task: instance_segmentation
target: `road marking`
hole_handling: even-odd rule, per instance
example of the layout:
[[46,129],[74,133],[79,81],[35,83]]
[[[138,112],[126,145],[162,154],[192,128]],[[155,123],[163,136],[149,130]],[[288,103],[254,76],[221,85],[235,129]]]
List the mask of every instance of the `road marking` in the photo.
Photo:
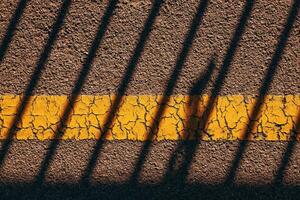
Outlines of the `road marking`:
[[[219,96],[213,107],[212,111],[208,118],[205,122],[201,121],[201,117],[206,108],[209,100],[209,96],[187,96],[180,95],[176,96],[171,96],[164,113],[160,121],[159,127],[154,140],[180,140],[195,139],[195,132],[199,134],[197,137],[203,140],[235,140],[242,139],[249,121],[249,116],[256,100],[254,97],[249,96],[235,95]],[[121,104],[109,131],[104,138],[110,140],[131,140],[146,141],[147,137],[162,96],[156,95],[142,95],[138,96],[123,96]],[[257,140],[282,141],[289,140],[292,130],[295,125],[300,108],[300,95],[289,95],[283,96],[269,95],[266,98],[250,138],[250,140]],[[18,124],[18,130],[15,135],[15,139],[20,140],[36,139],[41,140],[52,139],[55,133],[64,109],[68,102],[67,96],[51,96],[41,95],[31,97],[22,119]],[[78,98],[66,123],[63,140],[72,139],[78,140],[99,138],[111,105],[116,97],[107,95],[97,96],[81,95]],[[14,95],[2,95],[0,98],[0,140],[6,138],[22,97]]]

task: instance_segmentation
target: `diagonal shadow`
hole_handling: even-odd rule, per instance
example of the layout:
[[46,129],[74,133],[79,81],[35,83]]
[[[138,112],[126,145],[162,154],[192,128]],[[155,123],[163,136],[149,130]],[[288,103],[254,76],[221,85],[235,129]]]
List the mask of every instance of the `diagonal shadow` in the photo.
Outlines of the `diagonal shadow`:
[[197,11],[193,19],[189,30],[186,36],[180,53],[178,57],[174,68],[168,82],[165,90],[162,97],[159,101],[159,107],[156,112],[154,119],[149,129],[148,134],[147,132],[148,137],[143,146],[140,152],[140,155],[135,165],[135,167],[129,181],[134,184],[137,182],[143,165],[150,150],[152,142],[156,134],[159,127],[160,120],[164,113],[168,102],[169,102],[170,98],[176,85],[176,83],[183,67],[194,39],[196,35],[198,28],[200,25],[205,12],[206,8],[208,4],[208,0],[201,0],[198,6]]
[[[184,133],[184,139],[195,139],[200,138],[200,134],[201,128],[200,130],[199,124],[201,117],[199,114],[200,103],[201,97],[207,85],[211,78],[212,74],[215,69],[215,55],[213,55],[209,62],[208,66],[205,72],[200,76],[198,80],[193,86],[190,90],[189,94],[190,98],[188,104],[187,120],[187,124]],[[175,170],[175,165],[179,155],[181,151],[188,161],[192,159],[188,157],[194,157],[194,152],[190,150],[196,149],[195,146],[198,141],[194,142],[194,141],[187,147],[187,141],[182,140],[178,145],[175,150],[172,154],[166,171],[163,178],[163,184],[174,181],[175,179],[178,184],[182,184],[186,176],[185,171],[189,171],[184,169],[188,168],[189,162],[185,162],[179,170]],[[192,96],[196,94],[198,96]]]
[[300,130],[300,113],[299,111],[296,123],[294,128],[291,132],[291,137],[284,154],[275,176],[273,183],[274,186],[281,186],[283,181],[284,176],[289,162],[290,157],[293,155],[294,150],[297,143],[297,137],[299,136]]
[[60,29],[63,23],[66,14],[70,5],[71,0],[65,0],[61,7],[61,8],[54,24],[52,30],[40,56],[33,73],[30,79],[30,81],[26,88],[22,98],[18,106],[16,115],[12,121],[11,125],[8,129],[8,134],[7,138],[3,142],[0,152],[0,166],[2,166],[4,162],[15,134],[18,130],[18,125],[21,121],[29,102],[32,95],[43,71],[49,55],[51,52],[54,44],[56,40]]
[[[232,38],[226,54],[221,67],[219,74],[216,79],[210,96],[206,107],[201,116],[197,126],[198,130],[195,131],[196,141],[191,142],[191,145],[187,148],[187,152],[185,153],[186,157],[181,166],[178,170],[179,180],[181,181],[179,184],[184,182],[188,174],[189,169],[197,149],[200,143],[201,138],[200,132],[201,134],[205,133],[207,123],[210,117],[217,100],[217,98],[221,90],[227,75],[229,72],[231,63],[234,57],[235,52],[241,38],[245,30],[248,19],[250,18],[251,12],[254,6],[254,0],[247,0],[244,6],[243,11],[236,29]],[[169,177],[165,177],[166,179]]]
[[111,17],[116,7],[118,0],[111,0],[108,5],[99,25],[98,30],[90,48],[81,70],[77,78],[76,83],[69,98],[69,101],[64,110],[60,122],[56,128],[54,138],[52,139],[47,152],[41,164],[40,169],[36,177],[36,184],[40,184],[44,181],[46,173],[52,161],[61,138],[63,136],[67,121],[70,116],[72,110],[75,106],[79,95],[88,75],[91,68],[95,56],[109,24]]
[[2,41],[1,40],[0,51],[0,64],[3,60],[5,55],[11,41],[14,35],[14,33],[22,15],[24,12],[27,2],[27,0],[20,0],[12,18],[10,22],[6,31],[6,33]]
[[279,63],[288,39],[290,33],[297,16],[299,8],[300,0],[295,0],[290,10],[286,23],[282,32],[279,38],[279,41],[277,45],[276,49],[264,78],[263,82],[259,90],[259,95],[253,108],[251,112],[248,125],[243,135],[243,137],[239,144],[238,150],[237,150],[229,172],[226,178],[225,183],[232,184],[234,181],[236,174],[238,168],[243,155],[247,147],[249,137],[253,131],[256,121],[259,116],[260,112],[265,100],[267,94],[271,85]]
[[144,28],[140,35],[140,37],[133,54],[130,59],[123,77],[117,90],[116,96],[110,108],[109,114],[107,116],[104,124],[102,132],[101,130],[101,135],[97,142],[91,155],[87,166],[83,174],[81,179],[81,183],[85,184],[89,184],[90,179],[94,169],[101,150],[104,143],[104,140],[112,125],[116,114],[119,108],[123,97],[134,73],[139,60],[141,56],[146,42],[149,37],[153,25],[161,7],[164,2],[163,0],[155,0],[153,4],[149,15],[144,25]]

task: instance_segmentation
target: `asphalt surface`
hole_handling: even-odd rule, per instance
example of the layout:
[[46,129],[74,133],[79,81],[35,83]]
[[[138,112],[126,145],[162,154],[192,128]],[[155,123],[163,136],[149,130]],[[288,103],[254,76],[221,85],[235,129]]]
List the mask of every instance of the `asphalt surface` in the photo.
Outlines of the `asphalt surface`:
[[[204,16],[197,27],[194,39],[187,44],[188,53],[174,89],[173,94],[188,94],[190,89],[207,67],[211,58],[215,55],[216,69],[204,92],[209,93],[213,87],[213,83],[222,67],[224,58],[229,53],[233,54],[228,74],[222,86],[220,95],[233,94],[241,94],[256,95],[273,56],[281,33],[286,25],[286,21],[292,2],[288,0],[264,1],[266,0],[248,1],[254,7],[247,13],[244,32],[239,35],[237,47],[230,50],[229,46],[242,15],[245,14],[244,1],[236,0],[225,2],[215,0],[207,2],[204,10]],[[176,1],[170,0],[160,4],[153,14],[153,23],[148,23],[149,35],[141,43],[140,53],[137,64],[133,67],[131,81],[125,94],[163,94],[170,75],[175,67],[188,32],[191,27],[193,18],[199,6],[199,1]],[[66,14],[56,36],[47,51],[47,61],[39,76],[39,80],[33,93],[38,94],[69,95],[76,83],[77,77],[83,67],[84,63],[96,34],[108,1],[71,1],[68,9],[64,10]],[[151,1],[129,1],[121,0],[116,4],[115,8],[109,18],[109,23],[95,55],[82,89],[81,94],[103,94],[116,93],[136,47],[152,6]],[[61,1],[48,1],[34,0],[27,3],[19,20],[10,43],[3,57],[0,68],[0,94],[22,94],[28,84],[50,34],[54,22],[60,10]],[[299,84],[300,74],[299,61],[300,47],[299,33],[300,29],[299,14],[296,18],[288,38],[269,91],[270,94],[299,94],[300,90]],[[0,38],[4,38],[10,21],[18,4],[18,0],[10,0],[1,2]]]
[[[296,11],[300,3],[292,7],[293,1],[288,0],[226,1],[172,1],[158,2],[152,7],[152,1],[130,1],[124,0],[108,5],[109,1],[64,1],[63,8],[61,1],[51,0],[47,1],[37,0],[27,1],[8,0],[0,2],[0,94],[51,95],[69,95],[75,93],[94,95],[117,94],[125,95],[158,94],[210,94],[213,90],[219,95],[237,94],[259,96],[260,89],[265,87],[268,94],[281,95],[300,94],[300,16]],[[0,182],[0,193],[3,199],[25,199],[34,198],[55,199],[136,198],[155,199],[164,197],[218,199],[222,198],[251,199],[296,199],[300,192],[300,155],[298,142],[294,143],[293,151],[287,151],[288,142],[250,142],[236,167],[233,163],[240,142],[192,142],[164,141],[153,143],[142,161],[137,162],[145,145],[141,142],[123,141],[104,142],[95,165],[88,165],[96,140],[71,141],[59,141],[55,154],[49,157],[49,165],[42,166],[48,151],[50,141],[13,141],[9,146],[8,153],[1,165]],[[191,90],[209,65],[210,61],[214,62],[215,68],[203,90]],[[232,165],[235,172],[234,184],[225,182]],[[93,174],[85,177],[85,172],[91,169]],[[264,86],[264,80],[269,80],[270,85]],[[136,181],[132,174],[138,174]],[[179,153],[175,150],[179,144]]]
[[[269,142],[250,142],[249,147],[244,155],[240,166],[237,170],[237,176],[234,184],[227,184],[225,180],[238,146],[238,142],[200,142],[199,146],[188,169],[188,173],[183,171],[183,167],[187,161],[187,152],[191,151],[193,146],[196,142],[184,142],[172,141],[156,142],[148,155],[137,183],[132,182],[132,173],[136,168],[135,164],[140,154],[140,150],[143,145],[143,142],[125,141],[119,141],[105,142],[98,158],[89,182],[82,182],[95,141],[90,139],[82,141],[61,141],[51,164],[47,172],[44,180],[39,180],[38,173],[50,142],[32,141],[16,141],[12,144],[5,163],[2,167],[0,176],[1,182],[1,196],[6,198],[21,197],[25,199],[34,197],[54,199],[62,198],[79,199],[89,199],[102,198],[106,199],[123,198],[127,199],[136,198],[156,199],[166,197],[178,199],[186,198],[190,199],[203,197],[208,199],[225,198],[262,199],[266,198],[283,199],[296,199],[299,194],[300,177],[299,170],[300,163],[299,154],[300,149],[298,143],[288,165],[282,184],[274,183],[283,156],[286,149],[287,143]],[[176,162],[170,169],[170,159],[176,156]],[[179,146],[184,148],[174,155],[175,149]]]

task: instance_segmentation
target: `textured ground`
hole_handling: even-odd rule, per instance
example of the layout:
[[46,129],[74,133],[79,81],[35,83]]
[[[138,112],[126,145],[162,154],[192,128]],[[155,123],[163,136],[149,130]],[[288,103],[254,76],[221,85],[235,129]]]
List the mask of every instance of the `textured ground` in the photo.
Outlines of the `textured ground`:
[[[169,103],[169,95],[210,95],[212,104],[216,102],[217,97],[229,95],[252,96],[258,99],[249,119],[255,119],[259,116],[259,112],[264,106],[267,95],[300,96],[300,31],[299,0],[278,0],[274,1],[260,0],[233,0],[229,1],[215,0],[169,0],[163,1],[151,0],[78,0],[50,1],[34,0],[7,0],[0,2],[0,95],[23,95],[23,100],[18,106],[15,118],[10,127],[8,140],[1,140],[0,159],[0,194],[2,199],[24,199],[41,198],[50,199],[141,198],[150,199],[167,198],[182,199],[187,198],[224,199],[267,199],[297,199],[300,192],[300,176],[299,143],[292,137],[287,141],[182,141],[161,140],[153,143],[146,141],[112,140],[114,141],[94,140],[12,140],[15,133],[21,130],[17,127],[25,115],[32,95],[68,95],[69,103],[65,108],[61,121],[67,121],[73,107],[81,95],[116,95],[116,99],[112,102],[104,131],[108,130],[118,112],[123,95],[163,95],[161,105]],[[299,131],[300,123],[295,114],[290,136]],[[159,121],[165,110],[161,108],[157,112],[156,116]],[[248,125],[250,132],[256,124],[250,120]],[[62,134],[65,127],[58,125],[58,133]]]

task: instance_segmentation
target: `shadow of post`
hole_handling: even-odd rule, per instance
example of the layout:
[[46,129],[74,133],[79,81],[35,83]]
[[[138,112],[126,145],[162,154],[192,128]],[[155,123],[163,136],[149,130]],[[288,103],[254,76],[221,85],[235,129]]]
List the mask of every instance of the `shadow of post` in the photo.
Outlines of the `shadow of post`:
[[9,24],[4,37],[1,43],[0,48],[0,64],[3,60],[5,55],[11,41],[14,35],[14,33],[22,15],[25,9],[27,2],[27,0],[20,0],[12,18]]
[[[198,124],[198,130],[195,131],[195,136],[197,136],[196,141],[193,141],[187,149],[187,151],[185,159],[182,163],[181,167],[177,170],[179,173],[179,184],[183,184],[188,174],[188,171],[198,146],[199,146],[201,138],[199,138],[201,134],[205,133],[206,127],[211,114],[226,77],[229,72],[230,66],[240,40],[245,30],[247,22],[251,14],[254,4],[254,0],[247,0],[245,4],[236,29],[232,38],[218,75],[216,79],[212,90],[207,104],[205,109],[200,117]],[[164,177],[166,182],[171,177]],[[167,175],[170,172],[166,172]]]
[[81,70],[77,79],[75,85],[69,98],[69,102],[65,107],[60,121],[54,132],[54,138],[52,139],[47,152],[40,166],[40,169],[36,177],[35,181],[37,185],[42,184],[44,180],[47,171],[52,161],[55,154],[56,150],[65,131],[67,121],[70,115],[72,110],[76,104],[76,102],[87,77],[92,66],[93,61],[102,40],[104,36],[110,21],[112,15],[116,7],[118,0],[111,0],[108,5],[99,25],[98,30],[90,48]]
[[151,10],[145,23],[144,28],[140,35],[140,37],[136,46],[133,54],[130,59],[123,77],[117,90],[116,96],[111,106],[108,114],[106,117],[105,121],[100,137],[97,141],[96,145],[95,145],[86,168],[83,174],[80,182],[85,185],[88,185],[94,169],[98,158],[101,152],[99,151],[101,150],[106,136],[115,118],[115,116],[118,111],[123,97],[126,91],[134,73],[138,62],[142,54],[145,44],[148,39],[153,25],[161,7],[164,1],[162,0],[154,0]]
[[294,23],[298,14],[300,0],[295,0],[290,10],[284,29],[281,34],[276,49],[266,73],[262,84],[259,90],[259,95],[251,112],[248,126],[247,126],[242,139],[239,143],[239,146],[237,150],[229,172],[225,180],[225,184],[233,184],[236,174],[238,168],[243,155],[246,149],[248,142],[249,137],[254,129],[256,121],[259,116],[260,112],[265,100],[267,94],[271,85],[273,78],[275,74],[280,60],[287,42],[290,33]]
[[[186,141],[180,141],[174,152],[172,154],[166,171],[163,178],[163,184],[174,182],[179,185],[183,183],[187,175],[186,173],[189,165],[189,161],[191,161],[194,156],[195,148],[197,142],[200,137],[201,131],[199,124],[201,117],[201,113],[199,113],[200,104],[201,96],[207,85],[215,69],[215,55],[213,55],[209,62],[208,66],[206,70],[199,78],[195,84],[194,84],[189,93],[189,101],[187,105],[188,112],[187,113],[186,127],[185,127],[183,139],[190,140],[196,139],[197,140],[192,142]],[[184,162],[179,170],[175,170],[175,165],[179,155],[182,151],[184,157],[186,157]],[[191,145],[187,146],[187,144],[188,143]]]
[[297,120],[295,126],[291,132],[291,137],[284,154],[282,158],[280,166],[279,166],[274,179],[273,184],[276,188],[276,186],[281,186],[283,181],[284,176],[286,171],[287,165],[288,167],[289,160],[293,154],[295,147],[297,143],[297,137],[299,136],[300,132],[300,113],[299,111],[297,118]]
[[138,180],[143,165],[146,159],[147,155],[150,150],[152,141],[156,134],[159,127],[160,120],[163,115],[165,111],[166,106],[169,101],[175,87],[180,74],[191,47],[199,26],[200,26],[201,22],[208,4],[208,0],[201,0],[198,6],[197,11],[193,19],[189,30],[186,36],[180,53],[177,59],[175,66],[169,79],[165,90],[162,97],[159,102],[159,106],[155,114],[154,119],[149,129],[148,134],[147,132],[148,137],[141,149],[139,158],[136,163],[132,174],[129,180],[130,183],[135,184]]
[[14,136],[18,129],[18,126],[21,121],[29,102],[32,95],[43,71],[49,55],[51,52],[54,44],[57,38],[57,36],[62,25],[66,14],[70,5],[71,0],[65,0],[61,7],[61,8],[54,24],[52,30],[40,56],[33,73],[31,77],[30,76],[30,81],[26,88],[19,104],[17,107],[17,112],[15,117],[14,117],[10,126],[8,129],[8,134],[1,147],[0,154],[0,166],[2,166],[6,157]]

